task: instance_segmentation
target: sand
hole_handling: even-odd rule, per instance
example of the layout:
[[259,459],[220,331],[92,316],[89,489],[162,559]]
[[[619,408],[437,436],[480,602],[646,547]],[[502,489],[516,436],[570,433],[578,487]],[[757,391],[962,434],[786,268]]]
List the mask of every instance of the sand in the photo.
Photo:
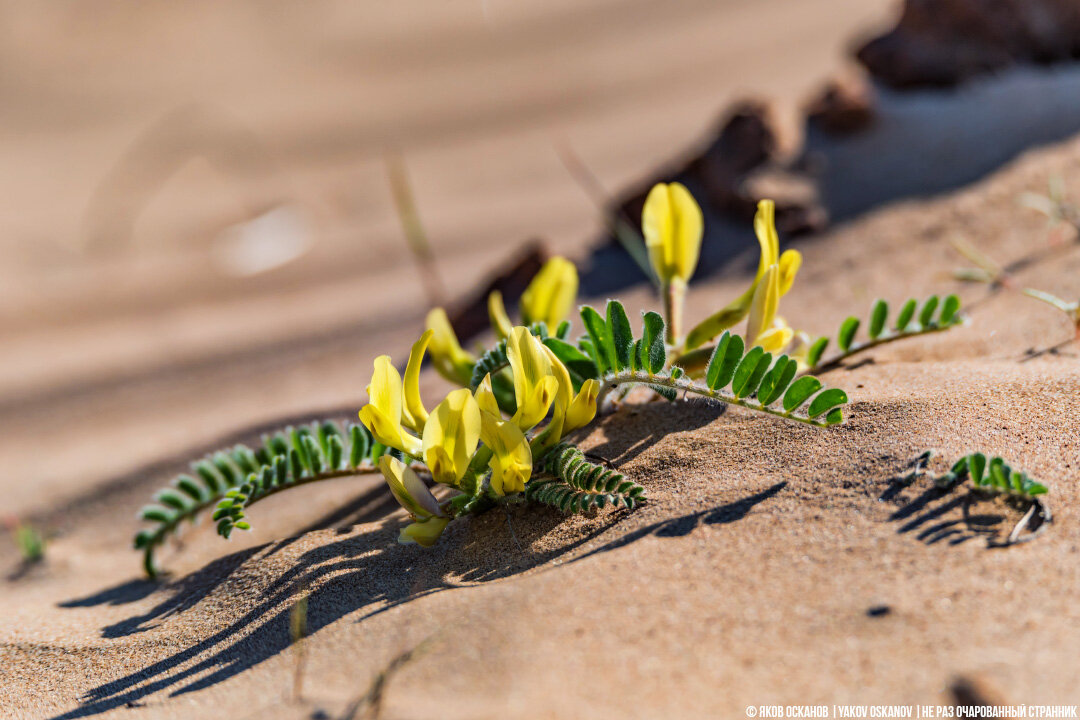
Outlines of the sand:
[[[867,362],[825,376],[852,396],[847,424],[825,431],[702,403],[629,405],[580,432],[583,445],[610,459],[647,489],[649,501],[636,511],[567,518],[545,509],[517,508],[456,522],[432,551],[393,544],[404,518],[375,479],[344,479],[269,500],[252,510],[253,531],[224,543],[202,524],[160,558],[173,574],[164,585],[139,580],[138,556],[128,548],[136,509],[194,454],[258,434],[258,425],[361,401],[372,355],[388,350],[399,357],[417,332],[420,302],[374,322],[355,306],[324,327],[303,324],[304,308],[344,307],[354,281],[312,286],[318,266],[299,274],[294,291],[246,294],[230,288],[191,317],[220,319],[198,335],[208,348],[231,332],[234,319],[276,310],[296,313],[273,324],[281,341],[227,354],[190,350],[154,357],[140,344],[105,348],[91,336],[113,322],[123,338],[130,328],[90,305],[48,317],[35,349],[71,342],[69,358],[43,361],[21,396],[13,379],[5,392],[5,508],[54,531],[47,561],[0,589],[0,716],[21,718],[128,717],[339,717],[358,705],[356,716],[470,718],[742,717],[748,703],[948,703],[950,686],[962,678],[1011,703],[1076,703],[1080,630],[1078,549],[1080,372],[1075,345],[1028,360],[1026,352],[1066,341],[1073,331],[1055,311],[1016,294],[957,284],[943,275],[962,263],[947,241],[959,235],[1006,263],[1050,242],[1045,219],[1015,204],[1021,191],[1042,191],[1052,174],[1080,187],[1080,139],[1028,154],[996,175],[952,194],[882,208],[803,245],[804,269],[782,308],[791,323],[816,333],[833,332],[847,314],[865,314],[874,299],[958,291],[971,308],[967,327],[878,349]],[[954,496],[936,497],[926,477],[903,489],[893,482],[928,447],[937,450],[934,472],[968,450],[996,452],[1050,485],[1055,521],[1044,536],[1022,546],[993,550],[963,521]],[[1017,282],[1075,297],[1080,247],[1019,273]],[[734,267],[692,289],[688,312],[701,318],[741,290],[746,278]],[[289,609],[308,593],[310,635],[299,648],[289,646]],[[632,310],[656,304],[644,287],[624,295]],[[14,572],[18,554],[7,540],[0,542],[0,566]],[[428,372],[422,381],[429,398],[448,388]],[[85,358],[87,374],[68,377],[62,363]],[[559,220],[587,235],[587,212]],[[447,260],[456,286],[469,254]],[[125,320],[168,325],[147,309]],[[1014,518],[999,507],[979,505],[979,513]],[[40,293],[59,309],[63,295]]]

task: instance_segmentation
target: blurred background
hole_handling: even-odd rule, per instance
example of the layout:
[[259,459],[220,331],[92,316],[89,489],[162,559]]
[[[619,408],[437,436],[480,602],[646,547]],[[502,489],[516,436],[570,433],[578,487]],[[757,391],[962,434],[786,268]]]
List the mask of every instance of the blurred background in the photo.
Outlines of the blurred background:
[[[778,196],[786,235],[813,233],[884,201],[968,182],[1032,144],[1062,137],[1080,128],[1080,81],[1070,68],[1018,70],[953,91],[940,89],[1023,60],[1055,60],[1002,40],[985,59],[972,48],[928,66],[887,42],[871,83],[854,52],[895,26],[903,8],[897,0],[398,0],[392,3],[321,1],[6,3],[0,10],[0,408],[6,512],[23,514],[133,472],[146,463],[216,443],[233,431],[329,408],[359,407],[374,354],[401,355],[413,340],[434,295],[454,307],[502,270],[533,240],[582,264],[587,291],[605,292],[638,277],[607,241],[602,206],[632,218],[640,189],[658,177],[685,176],[714,219],[704,272],[721,266],[752,238],[744,215],[757,194]],[[390,179],[395,172],[411,190],[440,281],[425,288],[396,210]],[[929,27],[946,33],[937,45],[916,36],[918,52],[958,47],[948,28],[981,28],[963,13]],[[987,18],[991,41],[1028,20]],[[1031,2],[1071,11],[1076,3]]]

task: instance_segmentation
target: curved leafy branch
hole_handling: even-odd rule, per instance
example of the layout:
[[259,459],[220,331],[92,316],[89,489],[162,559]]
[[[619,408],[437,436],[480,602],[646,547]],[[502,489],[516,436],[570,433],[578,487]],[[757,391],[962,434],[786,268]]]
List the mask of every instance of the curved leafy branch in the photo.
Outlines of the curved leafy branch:
[[194,522],[199,513],[216,504],[214,516],[219,534],[227,538],[233,527],[248,529],[243,510],[251,503],[287,488],[340,476],[377,471],[377,458],[386,452],[385,447],[373,441],[369,432],[362,425],[350,424],[343,430],[337,423],[327,421],[285,430],[263,438],[263,444],[254,450],[243,444],[213,454],[191,465],[194,473],[178,475],[169,486],[154,495],[156,503],[144,506],[139,513],[140,518],[152,525],[139,531],[134,538],[134,547],[143,551],[143,567],[151,578],[160,573],[154,562],[154,551],[172,535],[177,533],[185,519]]
[[620,473],[588,461],[580,449],[568,443],[560,443],[545,456],[540,464],[546,474],[535,477],[526,485],[525,496],[527,500],[548,504],[565,512],[579,513],[608,505],[632,509],[644,499],[644,488],[628,480]]
[[858,342],[855,338],[861,324],[860,319],[854,316],[848,317],[841,325],[835,338],[839,351],[827,357],[823,357],[830,342],[829,336],[822,336],[810,345],[806,358],[807,372],[819,372],[835,367],[852,356],[890,342],[926,334],[943,331],[962,323],[964,318],[960,313],[960,298],[953,293],[941,300],[935,295],[930,296],[921,305],[913,298],[904,303],[890,328],[888,321],[889,307],[887,302],[879,299],[873,305],[867,325],[867,339]]
[[602,317],[594,308],[584,306],[581,312],[589,337],[581,345],[602,372],[599,404],[621,384],[644,384],[672,399],[678,391],[693,393],[722,402],[825,428],[842,422],[842,405],[848,402],[847,393],[837,388],[826,388],[815,377],[807,376],[796,379],[799,363],[785,354],[775,358],[759,346],[745,350],[743,338],[725,331],[716,344],[705,370],[703,385],[689,379],[678,365],[667,369],[667,350],[664,339],[664,319],[655,312],[644,312],[642,337],[634,339],[624,307],[617,301],[608,301],[606,317]]

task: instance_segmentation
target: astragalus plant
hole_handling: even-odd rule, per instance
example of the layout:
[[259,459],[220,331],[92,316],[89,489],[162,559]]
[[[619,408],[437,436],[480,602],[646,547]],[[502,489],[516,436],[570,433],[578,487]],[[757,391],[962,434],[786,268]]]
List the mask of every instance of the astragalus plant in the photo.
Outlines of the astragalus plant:
[[[575,445],[570,434],[589,424],[600,409],[609,410],[633,386],[645,386],[671,400],[685,393],[822,428],[840,423],[847,394],[810,376],[825,347],[791,328],[778,313],[780,299],[791,288],[803,259],[795,249],[780,253],[771,200],[761,202],[754,224],[762,255],[754,279],[739,297],[683,335],[683,313],[702,242],[703,220],[700,208],[683,185],[659,184],[649,194],[643,214],[643,231],[650,261],[661,286],[662,312],[642,312],[638,333],[619,300],[609,300],[603,311],[581,306],[582,331],[574,337],[567,316],[575,304],[579,280],[574,265],[561,257],[550,260],[520,298],[520,322],[512,321],[501,296],[493,293],[487,305],[497,342],[479,355],[462,348],[443,309],[432,309],[401,373],[388,355],[377,357],[357,425],[320,422],[267,435],[257,450],[240,445],[195,463],[193,474],[179,476],[141,515],[152,524],[135,537],[148,573],[155,574],[154,551],[187,520],[212,507],[219,534],[250,528],[246,514],[255,502],[287,489],[341,476],[380,472],[411,521],[400,530],[400,542],[432,546],[452,520],[508,503],[541,503],[572,513],[610,506],[631,510],[644,500],[645,488],[614,470],[593,462]],[[905,305],[892,329],[885,330],[883,306],[875,306],[867,343],[854,342],[855,326],[847,322],[832,363],[885,341],[948,327],[956,318],[958,303],[950,297],[936,316],[937,299],[925,303],[916,320],[913,308]],[[426,355],[438,373],[457,387],[431,407],[420,397],[419,376]],[[744,319],[747,327],[743,336],[731,332]]]

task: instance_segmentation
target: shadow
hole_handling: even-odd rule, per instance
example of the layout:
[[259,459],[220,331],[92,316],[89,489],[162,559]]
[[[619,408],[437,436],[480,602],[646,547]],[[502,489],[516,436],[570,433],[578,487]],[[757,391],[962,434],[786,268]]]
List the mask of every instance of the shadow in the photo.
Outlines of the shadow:
[[[217,559],[201,570],[169,584],[164,590],[168,596],[145,613],[131,617],[118,623],[106,626],[102,630],[102,638],[118,638],[146,631],[154,627],[153,623],[184,611],[194,606],[228,578],[231,573],[244,562],[258,552],[258,547],[242,551]],[[144,583],[155,586],[151,589],[161,589],[160,585],[151,581],[133,581],[127,584]],[[80,607],[78,604],[61,603],[60,607]],[[137,599],[133,597],[125,602],[131,602]],[[81,602],[76,600],[69,603]]]
[[[664,401],[632,406],[631,410],[618,410],[603,419],[600,427],[614,436],[590,449],[587,456],[594,460],[602,460],[613,468],[630,462],[649,449],[662,439],[675,433],[691,431],[704,427],[726,413],[729,405],[714,403],[692,397],[687,399],[681,399],[675,403]],[[634,423],[634,433],[610,432],[620,424],[630,421]],[[647,429],[647,434],[642,434],[643,429]]]
[[66,608],[91,607],[106,605],[120,606],[146,598],[156,590],[160,589],[160,584],[150,580],[138,579],[124,582],[82,598],[78,598],[59,603],[59,607]]
[[[396,607],[434,593],[513,576],[579,547],[610,527],[611,522],[598,522],[562,547],[540,552],[526,552],[510,539],[510,521],[516,537],[528,548],[536,544],[566,519],[560,512],[517,507],[509,512],[490,512],[451,524],[438,545],[430,549],[395,545],[400,517],[385,518],[377,529],[307,550],[258,592],[258,604],[211,635],[186,648],[137,671],[95,687],[84,695],[82,706],[56,716],[52,720],[88,717],[140,702],[144,697],[168,689],[173,697],[213,686],[261,663],[291,646],[290,617],[292,603],[303,593],[308,592],[308,637],[346,616],[355,615],[358,623]],[[223,558],[172,585],[170,598],[149,612],[103,630],[107,638],[147,629],[146,622],[185,611],[215,589],[227,593],[230,582],[237,584],[237,592],[253,593],[251,575],[233,581],[230,577],[243,562],[266,547]],[[110,597],[108,589],[90,598]],[[622,515],[613,513],[603,518],[615,520]]]
[[784,481],[745,498],[718,506],[714,508],[655,523],[612,541],[579,557],[573,559],[573,563],[595,555],[624,547],[649,536],[654,536],[664,538],[685,537],[700,525],[729,524],[745,518],[755,506],[776,495],[784,489],[788,483]]
[[973,513],[970,509],[983,500],[972,490],[959,491],[955,488],[944,489],[933,486],[910,498],[901,497],[910,486],[894,479],[878,500],[886,502],[893,502],[899,506],[889,517],[889,521],[901,523],[896,530],[898,534],[914,533],[914,537],[928,546],[946,542],[953,547],[977,538],[985,539],[992,546],[995,538],[999,537],[1009,518],[1003,513]]

